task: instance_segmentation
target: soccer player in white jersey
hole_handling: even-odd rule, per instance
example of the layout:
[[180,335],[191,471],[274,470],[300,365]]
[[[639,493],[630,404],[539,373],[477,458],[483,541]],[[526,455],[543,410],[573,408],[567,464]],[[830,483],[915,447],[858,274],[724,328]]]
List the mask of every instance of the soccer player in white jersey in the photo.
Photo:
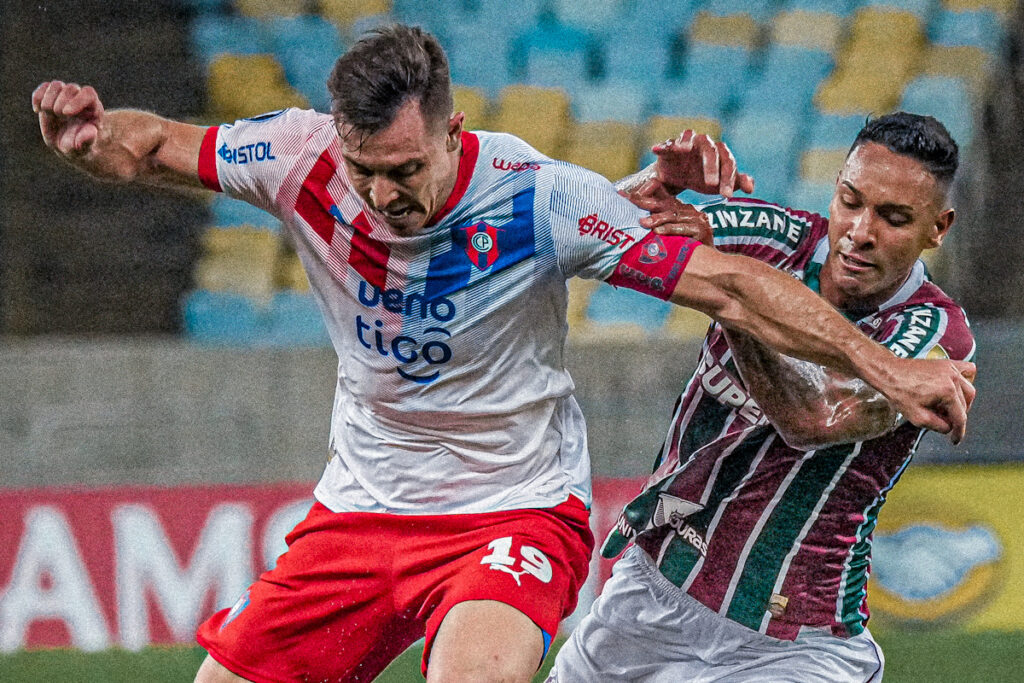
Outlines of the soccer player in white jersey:
[[56,81],[41,84],[32,98],[45,142],[68,161],[100,178],[213,188],[277,214],[294,239],[340,360],[326,468],[308,516],[288,537],[289,549],[237,602],[202,625],[197,638],[210,653],[197,675],[199,681],[370,680],[413,641],[426,635],[423,666],[429,681],[527,681],[536,670],[561,619],[573,608],[593,545],[588,525],[590,486],[584,424],[563,363],[567,277],[599,278],[700,309],[785,351],[859,375],[891,398],[913,421],[960,437],[972,397],[971,364],[901,359],[874,343],[792,278],[750,259],[722,254],[684,236],[654,238],[638,224],[645,215],[596,174],[549,159],[511,135],[463,131],[463,113],[453,112],[447,61],[437,40],[418,29],[395,25],[370,33],[339,59],[329,81],[333,115],[292,109],[206,129],[135,110],[105,111],[94,89]]
[[[885,660],[867,628],[866,584],[870,566],[871,534],[882,504],[908,464],[924,430],[904,421],[895,406],[863,383],[808,363],[786,359],[735,328],[711,325],[696,370],[676,404],[669,433],[645,490],[626,507],[601,552],[612,558],[633,542],[590,612],[559,653],[550,681],[737,681],[863,682],[881,680]],[[869,121],[856,138],[838,178],[828,218],[745,198],[707,204],[704,241],[723,251],[745,254],[792,274],[855,322],[867,336],[901,356],[973,359],[975,346],[963,310],[930,281],[919,257],[923,249],[939,247],[955,218],[947,196],[959,160],[956,144],[936,119],[899,112]],[[688,138],[662,148],[663,176],[681,175],[695,164],[685,148]]]

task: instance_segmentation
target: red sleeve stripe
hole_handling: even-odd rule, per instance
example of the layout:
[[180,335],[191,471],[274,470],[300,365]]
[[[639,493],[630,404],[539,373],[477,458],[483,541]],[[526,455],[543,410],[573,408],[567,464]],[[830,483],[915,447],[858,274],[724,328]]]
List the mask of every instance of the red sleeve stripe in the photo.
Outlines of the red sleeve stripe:
[[617,287],[624,286],[666,301],[670,298],[695,248],[702,243],[689,237],[668,235],[663,236],[650,232],[624,254],[607,282]]
[[216,164],[216,143],[219,126],[212,126],[206,130],[201,144],[198,165],[198,176],[203,185],[216,192],[223,192],[219,181]]

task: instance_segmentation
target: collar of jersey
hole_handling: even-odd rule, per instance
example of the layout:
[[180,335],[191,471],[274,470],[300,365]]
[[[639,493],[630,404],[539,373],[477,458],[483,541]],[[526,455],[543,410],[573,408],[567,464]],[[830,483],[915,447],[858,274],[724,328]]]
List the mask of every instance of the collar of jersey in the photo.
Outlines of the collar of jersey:
[[479,138],[474,134],[467,131],[462,131],[461,142],[462,147],[456,182],[452,192],[443,206],[428,222],[425,226],[430,227],[435,226],[447,216],[462,199],[470,183],[479,153]]

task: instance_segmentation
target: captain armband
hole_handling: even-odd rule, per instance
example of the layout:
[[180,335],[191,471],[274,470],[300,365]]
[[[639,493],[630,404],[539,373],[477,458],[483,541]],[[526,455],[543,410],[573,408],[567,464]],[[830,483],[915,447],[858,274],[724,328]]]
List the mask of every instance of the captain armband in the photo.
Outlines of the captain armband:
[[650,232],[624,254],[607,282],[615,287],[627,287],[666,301],[670,298],[694,250],[701,242],[689,237],[676,235],[660,235]]

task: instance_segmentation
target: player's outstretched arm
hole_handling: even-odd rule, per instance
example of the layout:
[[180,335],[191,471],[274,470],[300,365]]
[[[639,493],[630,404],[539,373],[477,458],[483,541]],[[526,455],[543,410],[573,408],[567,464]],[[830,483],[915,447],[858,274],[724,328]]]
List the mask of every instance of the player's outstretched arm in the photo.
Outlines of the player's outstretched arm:
[[727,326],[752,335],[778,352],[830,367],[842,373],[862,378],[888,398],[894,407],[914,424],[946,434],[956,443],[962,439],[966,425],[966,415],[974,395],[973,380],[974,364],[958,361],[901,359],[868,338],[823,300],[795,279],[753,259],[696,246],[671,296],[672,302],[700,310]]
[[733,329],[725,331],[733,359],[748,391],[788,445],[805,450],[824,447],[833,444],[861,441],[881,436],[899,424],[900,414],[886,397],[862,380],[842,375],[820,365],[784,356],[762,344],[746,333]]
[[199,153],[205,128],[166,119],[148,112],[129,110],[106,111],[94,88],[55,80],[40,84],[32,94],[33,111],[38,115],[43,141],[62,158],[97,178],[118,182],[138,181],[153,184],[201,187],[198,172]]

